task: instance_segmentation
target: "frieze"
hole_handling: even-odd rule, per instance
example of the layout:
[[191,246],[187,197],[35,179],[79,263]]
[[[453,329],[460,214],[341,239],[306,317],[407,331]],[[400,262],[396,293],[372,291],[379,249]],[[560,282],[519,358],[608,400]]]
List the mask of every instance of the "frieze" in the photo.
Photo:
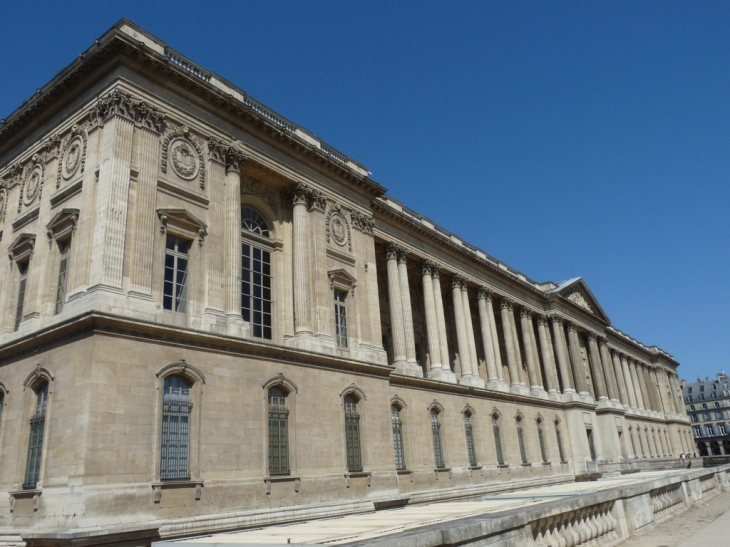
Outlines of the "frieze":
[[266,202],[273,210],[278,211],[280,202],[278,193],[265,186],[261,181],[255,178],[247,176],[241,180],[241,193],[244,194],[256,196]]
[[163,173],[167,173],[168,161],[174,173],[183,180],[192,181],[197,179],[201,190],[205,190],[205,166],[203,150],[204,146],[204,139],[192,131],[187,125],[168,122],[165,128],[161,149],[161,163],[160,168]]

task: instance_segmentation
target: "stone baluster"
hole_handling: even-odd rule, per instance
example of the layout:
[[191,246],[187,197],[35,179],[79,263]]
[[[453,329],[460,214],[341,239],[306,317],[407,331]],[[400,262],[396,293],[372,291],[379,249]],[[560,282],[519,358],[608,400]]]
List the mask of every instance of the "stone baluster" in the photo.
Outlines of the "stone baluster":
[[391,329],[393,348],[393,366],[397,369],[402,369],[406,363],[406,342],[403,319],[403,311],[397,260],[398,262],[399,247],[391,242],[386,249],[386,266],[387,270],[391,323]]
[[608,396],[606,380],[604,374],[597,343],[597,336],[593,333],[588,333],[588,340],[590,360],[592,367],[593,377],[596,394],[598,400],[607,400]]
[[429,377],[438,378],[441,374],[442,365],[441,362],[441,352],[439,340],[436,305],[434,296],[433,285],[432,272],[435,265],[429,261],[424,261],[421,266],[424,298],[424,306],[430,363]]
[[538,335],[547,384],[548,395],[559,395],[559,385],[556,366],[554,358],[554,352],[550,345],[550,333],[547,324],[548,320],[545,316],[539,315],[537,319]]
[[432,268],[432,274],[433,290],[435,302],[438,331],[439,343],[441,353],[442,373],[441,379],[448,382],[455,383],[457,378],[451,369],[447,335],[440,278],[440,271],[435,264]]
[[539,361],[536,361],[536,349],[534,345],[532,314],[528,309],[524,307],[520,309],[520,318],[526,359],[527,363],[529,386],[532,394],[538,396],[545,392],[539,367]]
[[598,338],[599,351],[602,365],[607,384],[609,398],[616,403],[620,403],[620,392],[617,372],[609,355],[607,344],[607,340],[602,337]]
[[294,315],[295,335],[304,336],[312,335],[313,331],[311,319],[311,309],[312,305],[311,296],[311,281],[310,238],[308,201],[310,189],[307,185],[299,184],[293,190],[291,194],[293,202],[293,246],[292,250],[293,260],[294,300]]
[[575,389],[573,381],[573,377],[570,366],[570,357],[566,346],[565,333],[562,318],[556,315],[550,317],[555,345],[555,351],[557,358],[560,375],[562,380],[564,393],[574,393]]
[[411,371],[410,375],[414,375],[416,368],[421,369],[417,364],[415,346],[415,342],[409,284],[407,265],[407,251],[401,247],[399,252],[397,261],[403,313],[403,319],[406,347],[406,354],[407,362]]

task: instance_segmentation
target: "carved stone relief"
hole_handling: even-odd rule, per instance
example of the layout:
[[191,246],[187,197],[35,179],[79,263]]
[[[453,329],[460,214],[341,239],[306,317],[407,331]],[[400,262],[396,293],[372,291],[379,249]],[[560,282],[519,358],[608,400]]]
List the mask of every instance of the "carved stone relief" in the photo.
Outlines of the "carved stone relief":
[[0,184],[0,226],[2,226],[4,222],[5,218],[5,214],[7,202],[7,190],[4,184]]
[[594,311],[587,300],[582,292],[577,289],[575,289],[565,295],[566,298],[577,305],[593,313]]
[[173,122],[168,122],[162,142],[161,172],[167,173],[168,161],[171,166],[173,174],[186,181],[192,181],[197,179],[201,190],[205,190],[205,181],[204,142],[203,138],[192,131],[185,125],[180,125]]
[[349,223],[345,216],[348,212],[340,206],[330,201],[325,219],[326,233],[326,237],[327,243],[333,242],[341,247],[347,246],[348,250],[352,251],[351,232]]
[[259,180],[250,176],[242,177],[241,184],[241,191],[243,195],[253,195],[265,201],[272,209],[278,213],[280,204],[279,199],[279,194],[271,189],[266,187],[266,185]]
[[22,178],[22,185],[19,197],[18,212],[22,210],[23,206],[27,207],[32,205],[35,202],[36,198],[40,198],[42,191],[44,171],[44,167],[38,162],[40,158],[35,154],[27,166],[26,164]]

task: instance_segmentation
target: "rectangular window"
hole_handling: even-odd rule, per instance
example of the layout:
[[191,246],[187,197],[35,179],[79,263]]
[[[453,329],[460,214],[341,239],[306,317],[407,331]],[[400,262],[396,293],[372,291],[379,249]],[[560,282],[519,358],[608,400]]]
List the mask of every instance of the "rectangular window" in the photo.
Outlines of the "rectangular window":
[[247,243],[242,243],[242,283],[241,290],[242,296],[241,305],[242,319],[250,324],[252,337],[272,340],[272,284],[271,253]]
[[523,430],[519,421],[518,420],[517,425],[518,442],[519,446],[521,459],[522,464],[527,464],[528,462],[525,445],[524,443]]
[[714,408],[720,408],[720,402],[715,402],[714,404]]
[[442,445],[440,431],[440,424],[438,418],[438,413],[432,410],[430,414],[435,460],[436,468],[444,468],[445,466],[443,455]]
[[347,466],[349,472],[359,472],[363,470],[361,454],[359,420],[359,413],[357,407],[357,400],[351,395],[345,396],[345,415]]
[[724,424],[719,424],[716,426],[719,435],[725,435],[726,433],[726,428]]
[[596,456],[593,436],[592,431],[592,429],[586,429],[587,437],[591,459],[594,461],[596,460]]
[[556,421],[555,425],[556,431],[556,435],[558,447],[560,460],[561,462],[565,462],[566,461],[564,455],[562,442],[560,428],[558,423]]
[[27,279],[28,269],[29,263],[27,262],[18,264],[19,273],[20,275],[18,289],[18,294],[16,310],[14,330],[18,329],[23,317],[24,302],[25,298]]
[[60,313],[63,309],[66,297],[70,250],[70,239],[59,243],[60,253],[60,260],[56,294],[55,311],[56,314]]
[[40,471],[44,434],[48,394],[48,383],[46,381],[36,389],[36,404],[33,415],[30,420],[30,433],[25,480],[23,484],[23,489],[35,489],[40,476]]
[[703,410],[706,410],[708,407],[706,403],[703,403],[701,406]]
[[401,470],[406,468],[404,456],[402,430],[402,422],[400,416],[400,409],[395,405],[391,405],[391,418],[392,424],[394,445],[395,465],[397,470]]
[[502,448],[500,427],[498,423],[498,418],[493,416],[492,420],[493,426],[493,431],[495,447],[497,461],[498,465],[504,465],[504,461]]
[[189,424],[192,405],[190,398],[190,384],[180,377],[173,376],[165,379],[163,398],[161,456],[160,476],[161,480],[189,480],[190,476],[188,468],[189,438]]
[[712,419],[711,418],[711,413],[707,412],[703,414],[703,417],[705,421]]
[[347,294],[345,291],[334,289],[335,322],[335,337],[337,347],[348,348],[347,333],[346,304],[346,298]]
[[694,433],[695,437],[699,438],[700,437],[702,436],[701,431],[701,430],[698,426],[697,428],[693,428]]
[[187,301],[187,287],[188,257],[189,243],[186,241],[172,235],[168,235],[166,241],[165,267],[164,276],[163,299],[163,309],[181,313],[186,313]]
[[696,415],[692,415],[691,418],[693,422],[699,422],[699,417]]
[[467,451],[469,463],[470,467],[477,467],[477,461],[475,453],[473,434],[473,429],[470,420],[469,414],[465,413],[463,416],[464,421],[466,438],[467,446]]
[[690,405],[690,410],[696,410],[695,405]]
[[704,393],[700,393],[699,396],[699,400],[704,401],[705,399],[705,397]]
[[538,437],[539,441],[542,460],[543,463],[548,463],[548,459],[546,449],[544,438],[543,429],[541,424],[538,424]]
[[272,388],[269,392],[269,469],[271,475],[288,475],[290,472],[288,462],[288,410],[286,406],[286,395],[280,388]]

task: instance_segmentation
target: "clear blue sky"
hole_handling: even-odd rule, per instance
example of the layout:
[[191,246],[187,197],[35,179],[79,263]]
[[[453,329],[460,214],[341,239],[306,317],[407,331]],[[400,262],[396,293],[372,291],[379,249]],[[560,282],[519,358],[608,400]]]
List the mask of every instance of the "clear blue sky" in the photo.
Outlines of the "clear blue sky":
[[680,376],[692,379],[730,368],[730,188],[730,2],[275,2],[147,2],[3,2],[0,12],[0,118],[5,117],[123,16],[129,18],[193,60],[233,82],[264,103],[369,167],[375,180],[387,187],[394,197],[537,281],[584,277],[616,327],[649,345],[657,344],[681,361]]

